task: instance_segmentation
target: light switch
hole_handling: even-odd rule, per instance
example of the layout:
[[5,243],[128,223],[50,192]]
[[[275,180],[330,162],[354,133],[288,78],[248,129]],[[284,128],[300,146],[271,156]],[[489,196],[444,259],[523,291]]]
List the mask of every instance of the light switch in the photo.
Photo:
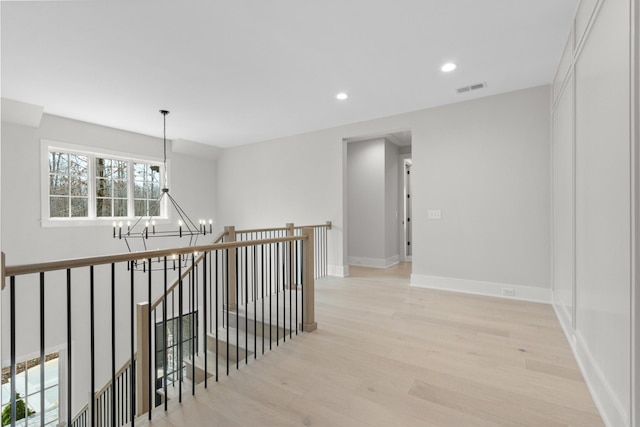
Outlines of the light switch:
[[428,219],[441,219],[442,217],[441,210],[428,210]]

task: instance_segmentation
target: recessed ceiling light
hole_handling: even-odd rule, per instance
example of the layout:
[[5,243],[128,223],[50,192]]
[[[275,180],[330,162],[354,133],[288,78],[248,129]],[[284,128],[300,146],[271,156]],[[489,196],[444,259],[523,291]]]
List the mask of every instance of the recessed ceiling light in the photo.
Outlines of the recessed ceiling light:
[[348,98],[348,94],[341,92],[336,95],[336,98],[339,100],[346,100]]
[[442,71],[445,72],[450,72],[456,69],[456,64],[452,63],[445,63],[441,68]]

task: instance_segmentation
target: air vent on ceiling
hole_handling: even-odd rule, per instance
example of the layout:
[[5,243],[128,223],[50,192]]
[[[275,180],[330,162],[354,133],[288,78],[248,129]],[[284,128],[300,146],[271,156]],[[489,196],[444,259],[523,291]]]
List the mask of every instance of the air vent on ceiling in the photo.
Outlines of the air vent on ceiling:
[[484,83],[479,83],[459,88],[456,90],[458,94],[464,93],[484,88],[487,86],[486,83],[482,82]]

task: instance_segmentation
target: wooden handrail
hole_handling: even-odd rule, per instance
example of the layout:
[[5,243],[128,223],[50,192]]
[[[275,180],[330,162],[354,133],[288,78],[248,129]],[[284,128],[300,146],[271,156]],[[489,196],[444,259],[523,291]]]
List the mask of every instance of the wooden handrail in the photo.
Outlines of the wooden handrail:
[[[112,378],[110,378],[106,384],[98,391],[95,394],[95,399],[97,399],[108,390],[112,383]],[[121,376],[125,370],[129,368],[131,365],[131,361],[129,358],[117,372],[116,371],[115,377],[117,378]],[[134,363],[135,361],[138,353],[134,353]]]
[[13,266],[9,266],[5,267],[4,276],[7,277],[77,268],[139,260],[143,260],[195,253],[238,248],[241,247],[285,242],[301,240],[306,240],[306,236],[290,236],[284,237],[246,241],[227,242],[196,246],[129,253],[81,258]]

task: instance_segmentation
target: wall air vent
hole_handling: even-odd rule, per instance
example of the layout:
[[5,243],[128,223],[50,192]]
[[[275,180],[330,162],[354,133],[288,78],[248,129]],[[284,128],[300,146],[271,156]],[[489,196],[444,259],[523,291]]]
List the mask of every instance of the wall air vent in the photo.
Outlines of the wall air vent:
[[479,83],[459,88],[456,90],[458,94],[460,94],[480,89],[485,88],[487,85],[483,82],[484,83]]

